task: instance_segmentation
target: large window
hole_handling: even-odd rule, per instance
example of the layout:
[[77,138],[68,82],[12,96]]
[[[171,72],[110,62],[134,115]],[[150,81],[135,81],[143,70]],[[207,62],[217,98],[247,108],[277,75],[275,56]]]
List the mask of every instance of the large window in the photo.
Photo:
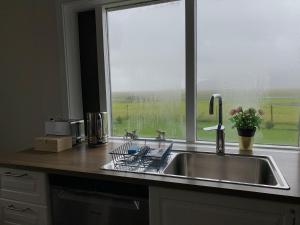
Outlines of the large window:
[[237,142],[237,134],[228,120],[230,109],[238,106],[262,108],[265,112],[262,128],[255,136],[255,142],[261,144],[299,145],[300,83],[300,32],[298,28],[300,19],[300,2],[292,0],[261,0],[257,1],[235,0],[199,0],[197,8],[197,26],[198,35],[197,39],[198,53],[197,69],[198,87],[198,112],[197,116],[198,140],[214,140],[216,134],[202,131],[205,126],[215,125],[216,117],[208,116],[208,99],[211,94],[216,92],[222,94],[224,101],[224,119],[226,130],[226,142]]
[[127,8],[116,9],[107,11],[108,38],[111,86],[112,122],[112,135],[117,136],[123,136],[126,128],[128,131],[137,130],[139,136],[148,137],[156,137],[156,130],[161,130],[165,131],[168,138],[185,139],[185,36],[184,1],[172,2]]
[[[256,144],[267,144],[299,146],[300,110],[300,33],[298,26],[300,19],[300,2],[293,0],[261,0],[257,1],[241,0],[207,0],[187,1],[180,0],[168,2],[148,1],[146,5],[132,5],[108,7],[106,12],[107,18],[108,53],[110,75],[112,136],[123,136],[125,129],[138,131],[140,137],[155,137],[157,128],[166,131],[168,138],[186,139],[186,129],[190,129],[188,133],[188,139],[198,141],[215,141],[215,132],[204,132],[203,128],[217,124],[217,115],[211,116],[208,112],[209,97],[214,93],[220,93],[223,97],[223,108],[226,142],[236,142],[238,137],[235,129],[231,129],[232,124],[228,121],[230,109],[240,106],[260,108],[265,112],[262,128],[255,134]],[[194,65],[197,69],[197,74],[186,74],[186,58],[193,58],[193,49],[197,49]],[[197,28],[192,30],[191,17],[193,11],[192,2],[197,2],[195,22]],[[195,119],[192,112],[186,109],[195,108],[197,114],[195,120],[196,136],[193,127],[185,126]],[[193,91],[186,92],[185,87],[195,87],[198,89],[193,97]],[[196,37],[196,44],[188,42],[192,34]],[[184,84],[187,76],[188,83]]]

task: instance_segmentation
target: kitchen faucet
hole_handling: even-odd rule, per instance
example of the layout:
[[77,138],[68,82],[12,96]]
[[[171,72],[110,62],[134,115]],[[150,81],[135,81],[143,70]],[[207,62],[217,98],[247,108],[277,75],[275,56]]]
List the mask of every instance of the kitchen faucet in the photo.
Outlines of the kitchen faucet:
[[165,141],[166,139],[165,138],[166,132],[159,129],[156,130],[157,134],[158,132],[158,137],[157,135],[156,140],[161,141]]
[[209,106],[209,114],[212,115],[214,114],[214,99],[217,98],[218,100],[219,105],[218,118],[218,125],[211,127],[207,127],[202,130],[206,131],[216,130],[216,153],[220,155],[226,154],[225,153],[225,132],[224,134],[225,127],[221,124],[223,123],[222,114],[222,98],[220,94],[213,94],[210,99]]
[[137,131],[138,130],[132,130],[134,131],[130,132],[126,129],[125,128],[125,132],[124,139],[130,138],[128,139],[134,140],[138,138]]

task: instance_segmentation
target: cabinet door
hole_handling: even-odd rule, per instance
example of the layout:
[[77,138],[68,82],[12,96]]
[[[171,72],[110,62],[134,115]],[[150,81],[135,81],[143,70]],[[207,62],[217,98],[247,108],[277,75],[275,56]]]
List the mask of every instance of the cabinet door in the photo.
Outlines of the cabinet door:
[[150,224],[155,225],[228,225],[299,225],[300,223],[296,215],[299,211],[298,206],[261,200],[243,198],[219,195],[169,189],[152,187],[150,189]]
[[47,194],[46,187],[47,189],[46,176],[44,173],[15,169],[4,168],[0,168],[0,186],[2,199],[3,198],[39,204],[46,204],[46,198]]
[[48,219],[47,214],[48,216],[47,208],[43,206],[39,206],[31,204],[8,200],[6,199],[0,199],[0,224],[3,225],[48,225]]

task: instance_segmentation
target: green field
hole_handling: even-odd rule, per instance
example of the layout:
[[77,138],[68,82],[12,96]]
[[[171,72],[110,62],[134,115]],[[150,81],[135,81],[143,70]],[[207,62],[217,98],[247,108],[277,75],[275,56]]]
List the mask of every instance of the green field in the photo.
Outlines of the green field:
[[[155,137],[157,128],[167,131],[167,138],[185,139],[185,97],[183,93],[179,94],[175,92],[162,92],[154,94],[149,92],[131,93],[112,93],[112,108],[113,136],[124,136],[124,129],[132,130],[136,129],[139,136],[148,137]],[[263,109],[265,113],[261,129],[257,131],[255,138],[255,142],[261,144],[270,144],[298,146],[300,105],[300,93],[296,90],[282,91],[276,91],[266,92],[257,104],[252,106]],[[216,125],[217,119],[216,114],[212,116],[208,114],[208,103],[211,93],[207,92],[198,92],[197,111],[197,134],[198,140],[213,141],[215,138],[215,132],[205,132],[201,129],[208,126]],[[232,124],[228,121],[230,109],[239,105],[244,106],[246,104],[238,104],[224,97],[223,108],[224,121],[226,137],[226,142],[237,142],[237,134],[235,129],[231,129]]]

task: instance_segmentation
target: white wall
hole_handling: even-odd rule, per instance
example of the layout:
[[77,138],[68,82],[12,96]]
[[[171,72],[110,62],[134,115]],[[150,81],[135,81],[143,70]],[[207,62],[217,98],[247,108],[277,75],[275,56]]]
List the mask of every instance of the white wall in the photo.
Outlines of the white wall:
[[44,121],[51,117],[61,117],[63,114],[63,105],[61,85],[62,78],[59,74],[59,63],[58,40],[55,1],[51,0],[8,0],[1,1],[0,14],[0,152],[7,151],[15,151],[31,147],[33,142],[33,138],[37,136],[43,135]]

